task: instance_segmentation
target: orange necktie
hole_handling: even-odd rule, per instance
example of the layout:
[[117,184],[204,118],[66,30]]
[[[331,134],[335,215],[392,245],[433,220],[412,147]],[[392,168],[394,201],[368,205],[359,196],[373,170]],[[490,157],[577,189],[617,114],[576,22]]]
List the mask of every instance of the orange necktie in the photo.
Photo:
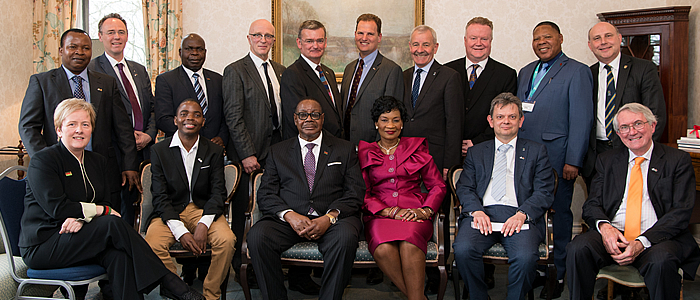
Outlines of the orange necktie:
[[641,225],[641,216],[643,192],[643,181],[641,169],[641,165],[645,158],[643,157],[637,157],[635,160],[635,164],[632,169],[630,176],[629,186],[627,200],[624,237],[629,241],[632,241],[640,235]]

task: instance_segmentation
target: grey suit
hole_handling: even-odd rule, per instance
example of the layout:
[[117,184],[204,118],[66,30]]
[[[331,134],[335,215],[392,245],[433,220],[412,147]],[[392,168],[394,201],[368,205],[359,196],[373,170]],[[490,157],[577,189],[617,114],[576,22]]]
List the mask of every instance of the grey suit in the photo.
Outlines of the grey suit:
[[[361,140],[368,142],[373,142],[378,140],[378,135],[371,117],[371,109],[375,100],[383,96],[391,96],[400,101],[403,97],[404,89],[402,77],[402,70],[397,64],[379,53],[371,66],[363,66],[370,69],[358,89],[355,102],[351,112],[350,119],[344,119],[343,122],[347,130],[349,123],[349,131],[344,132],[345,138],[355,145]],[[340,106],[341,115],[345,116],[347,108],[348,100],[357,66],[359,60],[354,60],[347,65],[344,72],[341,88],[341,97]]]

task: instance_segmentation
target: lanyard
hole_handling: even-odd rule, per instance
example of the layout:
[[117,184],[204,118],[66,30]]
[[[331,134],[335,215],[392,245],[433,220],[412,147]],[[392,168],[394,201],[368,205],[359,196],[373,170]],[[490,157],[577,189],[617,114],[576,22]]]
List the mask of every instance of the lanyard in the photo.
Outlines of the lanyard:
[[[540,62],[535,70],[531,84],[531,88],[527,98],[525,102],[531,102],[532,97],[536,91],[542,80],[551,68],[551,67],[557,59],[563,55],[563,50],[552,60],[545,65],[545,63]],[[544,68],[544,73],[538,75],[538,73],[542,71]]]

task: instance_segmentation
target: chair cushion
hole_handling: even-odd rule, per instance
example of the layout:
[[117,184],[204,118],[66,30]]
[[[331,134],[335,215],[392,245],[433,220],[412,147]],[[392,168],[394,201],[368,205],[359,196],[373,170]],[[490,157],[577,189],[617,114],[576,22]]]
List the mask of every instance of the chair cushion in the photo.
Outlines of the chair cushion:
[[629,266],[622,266],[615,264],[614,264],[601,268],[596,278],[605,278],[613,281],[619,284],[632,287],[644,287],[645,285],[643,278],[635,267]]
[[72,281],[78,281],[85,280],[99,276],[106,273],[106,270],[102,267],[98,265],[82,265],[84,266],[67,267],[69,268],[51,269],[39,270],[30,268],[26,271],[29,278],[42,279],[48,279]]
[[[484,257],[493,258],[501,258],[505,259],[508,258],[506,251],[504,247],[501,243],[496,243],[484,253]],[[538,252],[540,259],[546,259],[548,254],[546,244],[542,243],[538,247]]]
[[[296,244],[292,247],[282,253],[281,257],[284,259],[288,259],[310,261],[315,261],[319,262],[323,261],[323,257],[318,249],[318,245],[314,242],[302,242]],[[355,261],[375,261],[368,249],[368,245],[366,241],[360,241],[356,254]],[[431,261],[437,260],[438,253],[437,252],[437,244],[433,242],[428,242],[428,246],[426,256],[426,260]]]

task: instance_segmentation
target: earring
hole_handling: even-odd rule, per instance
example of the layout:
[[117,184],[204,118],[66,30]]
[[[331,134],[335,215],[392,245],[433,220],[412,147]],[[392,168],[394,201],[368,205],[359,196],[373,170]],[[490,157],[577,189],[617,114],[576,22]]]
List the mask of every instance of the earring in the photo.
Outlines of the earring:
[[402,131],[404,127],[402,125],[401,129]]
[[378,126],[374,126],[376,127],[374,128],[378,130]]

